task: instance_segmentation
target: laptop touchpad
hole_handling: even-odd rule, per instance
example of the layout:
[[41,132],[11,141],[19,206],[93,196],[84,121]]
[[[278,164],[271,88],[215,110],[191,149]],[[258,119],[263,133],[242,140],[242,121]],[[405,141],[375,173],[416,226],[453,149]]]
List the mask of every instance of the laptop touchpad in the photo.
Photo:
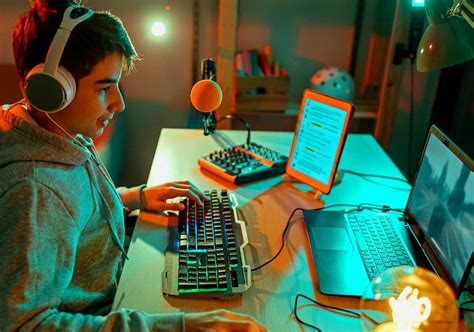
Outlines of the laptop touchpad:
[[313,230],[314,240],[317,249],[330,250],[340,250],[344,251],[353,250],[353,248],[346,229],[342,227],[315,227],[311,230]]

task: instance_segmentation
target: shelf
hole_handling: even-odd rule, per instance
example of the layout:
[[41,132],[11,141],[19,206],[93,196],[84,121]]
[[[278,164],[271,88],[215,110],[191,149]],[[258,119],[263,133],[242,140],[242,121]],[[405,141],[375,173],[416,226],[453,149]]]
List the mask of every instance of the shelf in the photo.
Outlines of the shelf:
[[284,112],[288,104],[289,79],[286,77],[237,77],[235,101],[236,105],[235,109],[237,113],[260,111],[261,112]]
[[[249,122],[253,130],[289,131],[293,131],[295,127],[300,105],[296,102],[289,102],[287,108],[282,112],[265,112],[255,111],[239,112],[235,114]],[[376,114],[377,107],[375,102],[365,102],[361,101],[356,107],[351,126],[351,132],[358,132],[373,133],[373,131],[377,117]],[[242,124],[237,120],[233,120],[231,127],[233,129],[243,129]]]
[[[351,129],[360,127],[363,132],[370,130],[386,150],[390,143],[401,83],[402,73],[402,65],[392,63],[395,48],[396,44],[406,44],[408,39],[409,24],[411,9],[409,3],[403,1],[384,6],[384,13],[389,15],[391,24],[390,37],[386,39],[388,47],[385,52],[376,47],[371,48],[373,52],[379,52],[384,68],[378,68],[375,64],[373,57],[367,57],[366,66],[372,66],[370,74],[374,74],[374,70],[381,70],[381,82],[376,86],[377,92],[372,101],[355,101],[356,108]],[[236,27],[238,23],[237,16],[239,9],[239,2],[235,0],[219,0],[218,35],[218,82],[221,86],[224,94],[224,102],[218,111],[221,116],[235,112],[236,114],[251,118],[255,121],[253,128],[264,130],[292,130],[299,109],[293,110],[289,104],[285,109],[282,104],[275,105],[276,99],[265,100],[261,97],[261,103],[255,104],[255,100],[241,100],[240,110],[236,98],[238,86],[238,79],[235,75],[234,61],[233,57],[236,50],[237,31]],[[375,28],[371,30],[367,29],[366,35],[372,34],[385,36],[385,32]],[[378,16],[369,15],[369,19],[376,20]],[[376,8],[376,4],[369,8]],[[282,123],[270,123],[275,121]]]

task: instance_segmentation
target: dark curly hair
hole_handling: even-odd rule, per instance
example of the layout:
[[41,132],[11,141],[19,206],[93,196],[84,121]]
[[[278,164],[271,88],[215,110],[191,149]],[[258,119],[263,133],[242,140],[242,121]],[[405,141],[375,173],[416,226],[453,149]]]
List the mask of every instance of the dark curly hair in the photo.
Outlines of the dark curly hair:
[[[123,67],[126,72],[130,71],[138,57],[133,45],[120,19],[109,12],[95,12],[93,16],[76,26],[69,37],[59,64],[69,70],[77,82],[83,77],[89,74],[92,68],[109,54],[118,51],[123,55]],[[44,62],[50,45],[62,19],[64,11],[70,6],[81,6],[80,2],[71,0],[30,0],[31,9],[18,18],[13,35],[13,50],[18,75],[22,87],[29,71],[38,64]]]

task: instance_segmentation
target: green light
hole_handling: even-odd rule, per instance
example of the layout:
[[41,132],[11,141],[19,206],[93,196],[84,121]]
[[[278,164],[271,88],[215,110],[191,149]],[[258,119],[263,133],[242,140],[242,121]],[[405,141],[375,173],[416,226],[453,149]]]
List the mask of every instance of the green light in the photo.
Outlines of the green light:
[[425,3],[425,1],[423,0],[412,0],[412,7],[424,7]]
[[204,293],[219,292],[223,292],[227,290],[227,288],[201,288],[199,289],[180,289],[179,292],[181,294],[185,294],[200,293]]
[[160,37],[164,35],[166,31],[166,28],[163,22],[161,21],[155,21],[152,25],[151,30],[152,34],[157,37]]

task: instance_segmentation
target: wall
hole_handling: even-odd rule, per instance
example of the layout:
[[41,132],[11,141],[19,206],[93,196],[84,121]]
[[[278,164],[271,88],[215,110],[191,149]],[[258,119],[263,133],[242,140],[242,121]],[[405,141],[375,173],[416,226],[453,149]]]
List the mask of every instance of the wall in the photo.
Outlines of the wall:
[[[413,69],[414,87],[411,87],[410,76],[411,66],[410,62],[407,58],[401,65],[403,74],[396,110],[396,116],[393,126],[391,143],[387,152],[400,169],[410,181],[412,179],[417,168],[419,161],[430,125],[431,111],[432,109],[439,76],[439,72],[435,71],[423,73],[416,71],[416,65]],[[410,103],[410,99],[413,92],[413,110],[411,110]],[[410,148],[409,139],[411,129],[412,141]],[[412,122],[410,126],[410,116],[412,116]]]
[[353,41],[356,1],[339,0],[325,1],[300,0],[296,1],[280,0],[241,0],[239,24],[237,35],[237,49],[248,48],[255,48],[260,49],[265,45],[271,45],[273,49],[273,58],[286,67],[291,80],[289,96],[292,101],[299,102],[303,89],[309,87],[310,77],[319,69],[326,66],[336,66],[349,70]]
[[[449,133],[454,142],[472,159],[474,159],[474,130],[473,132],[474,124],[474,58],[470,61],[465,63],[463,69],[463,73],[458,92],[458,99],[454,107],[448,110],[453,114],[451,125],[449,129]],[[439,126],[443,129],[444,129],[444,126]]]
[[0,63],[4,64],[13,63],[12,46],[12,35],[15,22],[18,15],[29,8],[27,1],[22,1],[4,0],[1,2],[0,13]]

